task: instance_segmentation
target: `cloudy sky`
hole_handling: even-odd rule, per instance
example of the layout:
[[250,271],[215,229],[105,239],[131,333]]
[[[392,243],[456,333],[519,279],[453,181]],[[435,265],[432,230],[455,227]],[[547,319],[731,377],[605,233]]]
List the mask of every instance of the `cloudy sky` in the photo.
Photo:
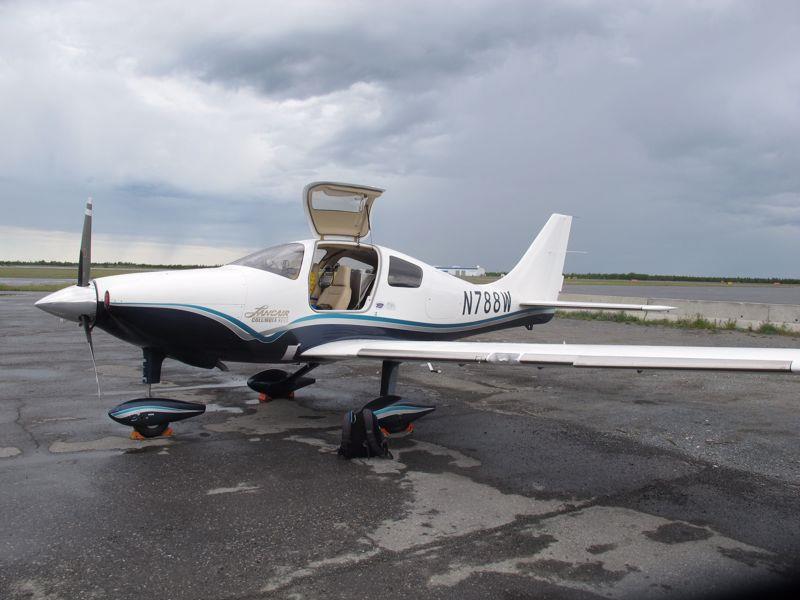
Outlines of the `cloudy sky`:
[[0,258],[76,258],[84,197],[95,197],[95,258],[101,260],[220,263],[254,248],[310,236],[299,200],[304,183],[322,178],[386,187],[374,214],[374,240],[432,263],[480,264],[494,270],[512,267],[552,211],[576,215],[570,248],[589,252],[568,256],[568,271],[638,271],[654,273],[800,275],[800,2],[593,2],[585,1],[263,2],[28,2],[0,2]]

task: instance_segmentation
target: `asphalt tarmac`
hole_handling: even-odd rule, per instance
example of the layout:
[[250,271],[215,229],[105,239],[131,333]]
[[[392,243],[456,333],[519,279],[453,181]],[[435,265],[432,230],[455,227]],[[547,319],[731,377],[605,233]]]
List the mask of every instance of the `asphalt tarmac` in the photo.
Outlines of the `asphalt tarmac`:
[[[206,371],[167,361],[157,395],[206,402],[207,415],[175,424],[175,436],[138,443],[105,415],[109,407],[142,394],[139,351],[97,330],[95,342],[104,397],[98,400],[88,349],[80,329],[34,309],[35,293],[0,294],[0,598],[416,598],[669,598],[706,597],[784,582],[797,572],[800,561],[800,378],[792,375],[616,371],[439,364],[440,374],[416,362],[402,365],[398,392],[410,399],[439,406],[437,411],[419,422],[414,436],[392,442],[393,460],[341,460],[336,455],[341,414],[378,395],[378,363],[347,362],[316,369],[317,384],[298,392],[296,400],[257,404],[255,394],[240,384],[261,366],[232,364],[230,372]],[[560,319],[529,332],[522,328],[477,338],[512,341],[797,346],[800,339],[730,332],[713,333]]]

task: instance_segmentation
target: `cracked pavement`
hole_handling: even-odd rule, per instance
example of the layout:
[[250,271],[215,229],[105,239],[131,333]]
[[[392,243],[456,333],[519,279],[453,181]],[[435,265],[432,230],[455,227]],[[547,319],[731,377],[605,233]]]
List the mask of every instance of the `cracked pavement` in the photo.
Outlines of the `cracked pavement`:
[[[137,443],[105,414],[116,403],[142,395],[139,351],[97,330],[94,337],[104,398],[97,398],[88,347],[79,328],[36,311],[33,293],[0,294],[2,388],[0,392],[0,588],[1,598],[283,598],[429,597],[434,598],[677,598],[715,595],[788,581],[800,565],[800,451],[797,376],[610,371],[439,364],[440,375],[415,362],[402,365],[398,391],[407,398],[437,405],[438,411],[420,421],[413,437],[392,441],[393,460],[341,460],[335,455],[341,413],[376,396],[379,364],[349,361],[315,370],[316,384],[298,392],[296,400],[259,405],[242,381],[265,366],[230,364],[230,372],[204,371],[167,360],[159,395],[207,403],[207,415],[175,424],[176,436]],[[528,332],[521,328],[477,338],[514,341],[793,346],[798,339],[729,332],[711,333],[559,319]]]

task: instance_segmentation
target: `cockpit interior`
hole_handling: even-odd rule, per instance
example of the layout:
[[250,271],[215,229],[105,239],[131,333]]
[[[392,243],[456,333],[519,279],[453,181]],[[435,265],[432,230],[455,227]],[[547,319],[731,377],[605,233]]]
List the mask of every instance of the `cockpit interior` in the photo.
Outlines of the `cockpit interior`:
[[378,264],[378,254],[371,246],[344,244],[332,242],[319,242],[316,248],[312,265],[309,274],[309,304],[315,310],[359,310],[365,307],[374,287]]

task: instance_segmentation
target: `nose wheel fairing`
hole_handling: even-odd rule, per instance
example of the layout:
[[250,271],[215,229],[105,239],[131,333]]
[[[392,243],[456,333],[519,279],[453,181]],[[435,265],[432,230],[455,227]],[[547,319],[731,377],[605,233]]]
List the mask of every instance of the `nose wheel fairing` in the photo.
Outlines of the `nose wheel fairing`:
[[200,415],[205,412],[205,404],[195,403],[163,398],[142,398],[124,402],[109,411],[108,416],[113,420],[123,425],[130,426],[143,437],[149,438],[161,435],[166,431],[170,423]]

